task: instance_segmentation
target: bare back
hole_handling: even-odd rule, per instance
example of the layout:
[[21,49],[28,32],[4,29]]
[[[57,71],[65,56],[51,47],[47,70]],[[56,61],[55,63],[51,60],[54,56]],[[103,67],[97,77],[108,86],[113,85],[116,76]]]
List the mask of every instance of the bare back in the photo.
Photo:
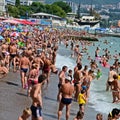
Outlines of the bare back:
[[74,86],[69,83],[64,83],[66,84],[62,85],[61,91],[62,89],[62,96],[65,98],[72,98],[72,97],[74,90]]

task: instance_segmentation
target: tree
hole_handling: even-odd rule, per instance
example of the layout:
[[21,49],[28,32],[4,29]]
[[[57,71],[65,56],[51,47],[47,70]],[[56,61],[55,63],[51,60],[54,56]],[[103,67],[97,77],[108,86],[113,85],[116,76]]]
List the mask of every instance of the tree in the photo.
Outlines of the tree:
[[66,13],[65,13],[63,9],[62,11],[62,8],[56,5],[51,5],[52,10],[52,14],[65,18],[66,17]]
[[33,2],[31,6],[30,5],[31,10],[35,13],[40,12],[45,12],[46,11],[45,7],[46,6],[39,2]]
[[15,6],[19,6],[20,4],[20,0],[16,0],[15,2]]
[[51,5],[47,4],[45,5],[45,9],[46,11],[44,12],[51,14],[53,14],[52,7]]
[[65,13],[67,13],[72,11],[72,10],[70,6],[66,3],[62,1],[57,1],[59,2],[54,2],[53,5],[56,5],[62,8],[63,11],[64,9]]
[[8,5],[8,12],[10,16],[15,17],[19,17],[19,11],[17,7],[15,6]]
[[28,17],[28,16],[30,13],[30,7],[21,5],[19,7],[18,5],[19,15],[23,17],[24,15],[24,17]]

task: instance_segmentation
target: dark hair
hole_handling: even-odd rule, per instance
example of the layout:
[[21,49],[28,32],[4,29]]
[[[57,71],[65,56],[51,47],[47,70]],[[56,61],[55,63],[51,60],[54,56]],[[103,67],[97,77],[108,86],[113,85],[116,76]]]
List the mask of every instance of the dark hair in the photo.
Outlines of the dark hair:
[[38,78],[38,83],[42,83],[45,79],[46,80],[47,77],[46,74],[41,74]]
[[113,70],[115,68],[112,66],[110,66],[110,70]]
[[81,70],[82,69],[82,65],[81,64],[77,64],[78,70]]
[[118,79],[118,77],[115,73],[113,76],[113,79]]
[[120,110],[116,108],[115,107],[112,111],[112,117],[114,118],[116,114],[117,116],[120,112]]
[[85,90],[81,90],[81,94],[84,94],[86,91]]
[[84,113],[80,111],[78,111],[77,114],[76,118],[83,119]]
[[67,67],[68,66],[64,66],[63,65],[62,70],[65,70]]
[[71,73],[72,71],[73,70],[69,69],[68,72]]

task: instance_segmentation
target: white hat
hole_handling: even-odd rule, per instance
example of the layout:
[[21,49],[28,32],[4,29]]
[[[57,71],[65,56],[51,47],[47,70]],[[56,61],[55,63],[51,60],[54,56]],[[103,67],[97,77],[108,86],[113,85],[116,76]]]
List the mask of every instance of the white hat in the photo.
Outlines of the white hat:
[[70,76],[66,76],[65,79],[66,80],[71,81],[71,77]]

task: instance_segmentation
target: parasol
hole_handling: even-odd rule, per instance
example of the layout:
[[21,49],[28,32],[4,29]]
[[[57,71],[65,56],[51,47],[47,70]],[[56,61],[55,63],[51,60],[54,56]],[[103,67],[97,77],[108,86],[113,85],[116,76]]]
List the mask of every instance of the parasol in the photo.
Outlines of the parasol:
[[5,38],[3,36],[0,36],[0,41],[1,41]]

